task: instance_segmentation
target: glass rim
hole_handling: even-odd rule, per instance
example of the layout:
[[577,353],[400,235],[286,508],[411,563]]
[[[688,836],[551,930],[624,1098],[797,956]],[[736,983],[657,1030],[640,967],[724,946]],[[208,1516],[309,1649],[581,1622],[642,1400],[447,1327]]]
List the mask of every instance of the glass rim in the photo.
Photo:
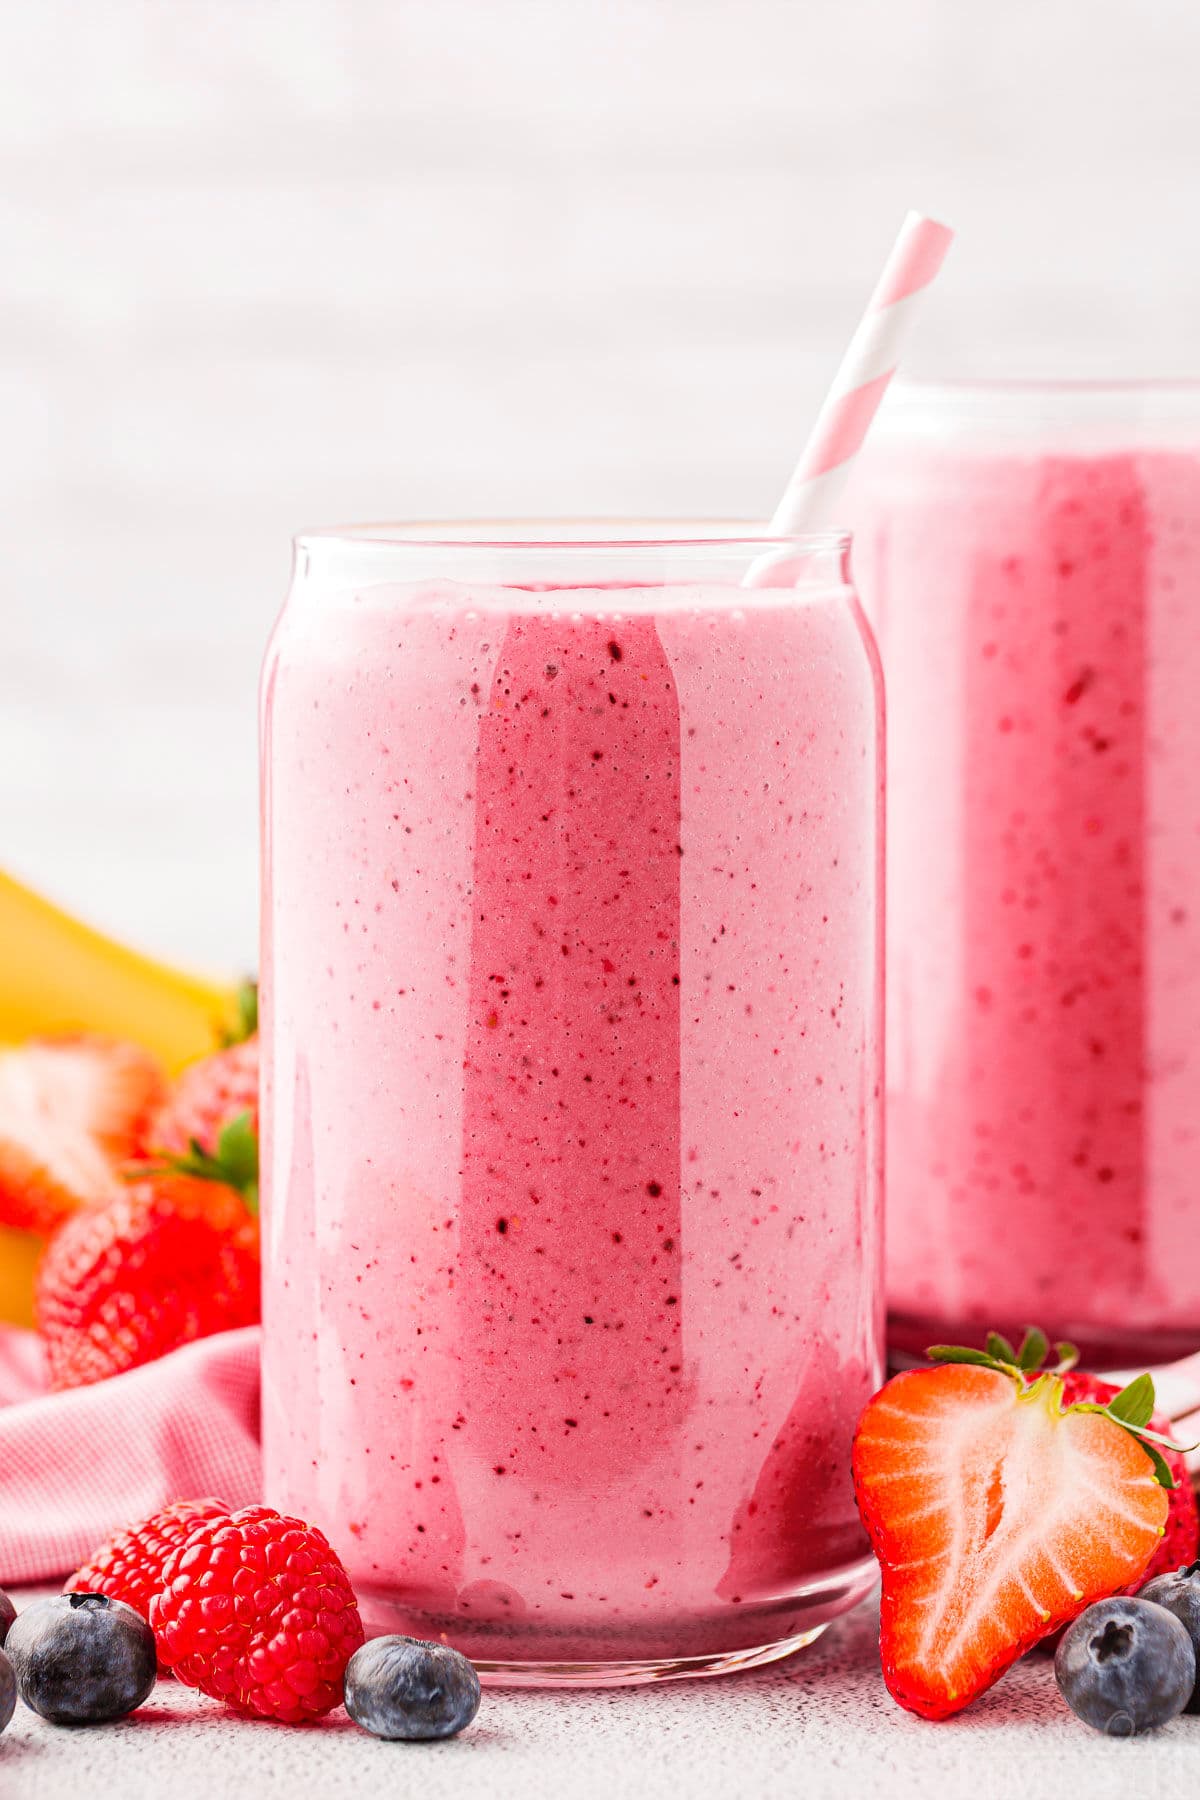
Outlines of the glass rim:
[[1069,449],[1096,444],[1095,433],[1124,434],[1136,443],[1193,441],[1200,426],[1200,378],[1005,377],[898,379],[885,398],[876,423],[881,441],[897,433],[961,439],[972,433],[1035,434],[1041,444],[1060,440]]
[[408,549],[439,552],[480,551],[498,553],[542,554],[666,551],[730,551],[748,553],[784,551],[811,556],[848,551],[852,534],[840,529],[778,534],[754,521],[591,519],[552,518],[370,522],[304,529],[294,537],[296,548],[343,546],[358,551]]
[[944,396],[951,399],[1022,397],[1062,396],[1068,398],[1107,397],[1125,399],[1141,396],[1154,397],[1180,396],[1193,397],[1200,395],[1200,376],[1136,377],[1061,377],[1019,376],[901,377],[895,381],[893,392],[897,397],[910,396],[923,398]]

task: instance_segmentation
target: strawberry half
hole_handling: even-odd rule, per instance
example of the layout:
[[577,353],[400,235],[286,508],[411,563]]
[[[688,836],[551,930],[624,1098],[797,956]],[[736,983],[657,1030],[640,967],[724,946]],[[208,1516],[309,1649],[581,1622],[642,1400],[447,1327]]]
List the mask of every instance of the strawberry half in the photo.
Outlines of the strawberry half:
[[166,1091],[164,1076],[154,1057],[137,1045],[97,1037],[32,1040],[21,1048],[0,1053],[0,1223],[45,1234],[82,1206],[101,1204],[118,1195],[122,1185],[114,1165],[138,1153]]
[[938,1350],[941,1366],[899,1374],[866,1406],[853,1447],[853,1472],[860,1513],[882,1570],[881,1655],[886,1686],[901,1705],[925,1718],[941,1719],[959,1711],[995,1682],[1034,1643],[1143,1575],[1163,1536],[1171,1477],[1155,1445],[1142,1435],[1153,1410],[1153,1384],[1142,1376],[1105,1408],[1087,1402],[1063,1408],[1063,1381],[1057,1373],[1034,1374],[982,1352]]

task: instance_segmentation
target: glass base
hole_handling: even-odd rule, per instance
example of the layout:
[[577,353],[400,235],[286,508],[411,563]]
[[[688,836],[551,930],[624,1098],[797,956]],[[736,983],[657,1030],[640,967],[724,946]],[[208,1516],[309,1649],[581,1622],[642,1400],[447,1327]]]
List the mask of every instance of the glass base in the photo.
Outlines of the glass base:
[[426,1610],[396,1591],[372,1589],[369,1583],[356,1583],[367,1638],[395,1633],[448,1643],[472,1660],[485,1687],[590,1688],[642,1685],[663,1681],[723,1675],[762,1666],[793,1654],[814,1641],[835,1618],[856,1606],[875,1588],[879,1570],[869,1556],[818,1574],[802,1585],[739,1604],[630,1623],[612,1616],[567,1626],[528,1618],[489,1618]]
[[800,1634],[762,1646],[717,1655],[643,1661],[525,1663],[480,1661],[475,1664],[482,1686],[499,1688],[594,1688],[644,1685],[656,1682],[732,1674],[779,1661],[809,1646],[828,1628],[829,1620]]

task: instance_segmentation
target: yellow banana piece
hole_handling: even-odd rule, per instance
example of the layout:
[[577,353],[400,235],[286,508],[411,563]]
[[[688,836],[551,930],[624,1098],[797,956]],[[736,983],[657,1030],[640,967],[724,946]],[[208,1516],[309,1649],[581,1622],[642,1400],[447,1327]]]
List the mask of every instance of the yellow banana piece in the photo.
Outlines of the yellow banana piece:
[[[239,1017],[239,984],[204,979],[145,956],[90,927],[0,871],[0,1043],[19,1043],[31,1036],[83,1031],[131,1040],[153,1051],[171,1074],[218,1046],[226,1032],[236,1031]],[[32,1274],[41,1240],[0,1226],[0,1319],[27,1324],[31,1317]]]
[[0,1226],[0,1322],[29,1326],[33,1321],[32,1297],[34,1272],[43,1241],[28,1233]]
[[172,1075],[188,1062],[217,1047],[224,1032],[237,1027],[239,986],[232,982],[216,982],[185,973],[130,949],[81,922],[6,874],[0,873],[0,1041],[19,1042],[30,1036],[85,1031],[136,1041],[154,1052]]

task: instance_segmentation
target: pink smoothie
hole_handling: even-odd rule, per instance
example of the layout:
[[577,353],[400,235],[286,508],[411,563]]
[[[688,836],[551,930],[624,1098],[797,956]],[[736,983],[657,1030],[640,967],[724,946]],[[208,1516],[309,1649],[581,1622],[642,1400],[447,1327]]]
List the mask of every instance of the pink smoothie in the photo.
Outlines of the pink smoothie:
[[264,1000],[271,1069],[265,1119],[266,1257],[265,1461],[269,1501],[322,1524],[342,1552],[372,1625],[446,1636],[476,1657],[506,1661],[608,1661],[722,1655],[808,1632],[870,1585],[848,1477],[851,1430],[880,1373],[877,905],[878,689],[857,606],[847,591],[469,588],[446,583],[313,593],[299,583],[275,635],[265,677],[266,922]]
[[881,638],[889,699],[889,1295],[900,1335],[912,1345],[1035,1322],[1103,1353],[1154,1355],[1200,1343],[1200,458],[1200,417],[1193,442],[1152,444],[1096,427],[1025,444],[1008,429],[886,443],[870,458],[859,495],[857,569]]

